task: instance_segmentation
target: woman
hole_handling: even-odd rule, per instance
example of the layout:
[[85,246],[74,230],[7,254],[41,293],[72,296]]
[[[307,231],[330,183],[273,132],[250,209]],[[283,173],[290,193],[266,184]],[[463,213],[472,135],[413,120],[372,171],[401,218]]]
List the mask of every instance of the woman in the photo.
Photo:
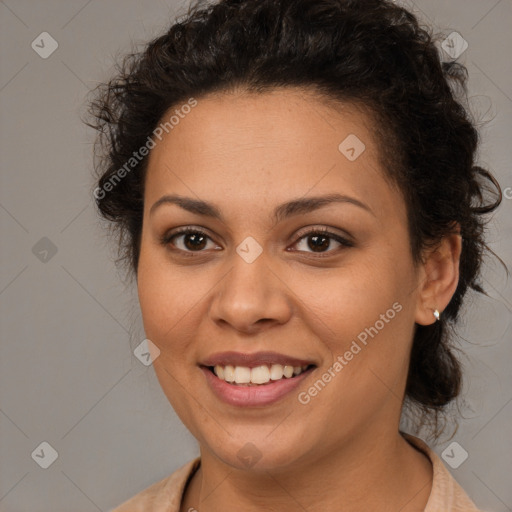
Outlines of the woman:
[[[307,511],[477,511],[476,507],[424,442],[399,430],[400,418],[406,410],[420,423],[430,419],[434,435],[440,431],[441,413],[461,391],[461,369],[452,351],[447,327],[456,321],[466,290],[476,289],[483,252],[483,215],[496,209],[501,199],[500,187],[490,173],[474,164],[478,135],[452,90],[454,85],[465,85],[465,68],[453,62],[441,64],[432,39],[411,13],[385,0],[226,0],[206,7],[197,6],[139,54],[128,56],[118,76],[98,89],[92,108],[103,154],[95,195],[100,212],[118,228],[123,254],[135,274],[148,346],[160,385],[179,417],[199,442],[201,456],[116,508],[114,512],[256,510]],[[484,201],[485,190],[497,194],[491,205]]]

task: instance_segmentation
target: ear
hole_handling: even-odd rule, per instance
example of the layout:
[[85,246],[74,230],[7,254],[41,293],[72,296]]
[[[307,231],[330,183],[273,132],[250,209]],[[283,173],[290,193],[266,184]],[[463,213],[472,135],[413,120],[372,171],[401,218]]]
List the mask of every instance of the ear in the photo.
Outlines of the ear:
[[433,311],[437,309],[441,313],[447,306],[456,290],[459,279],[459,264],[462,247],[462,239],[460,233],[460,226],[456,224],[456,231],[444,237],[436,247],[427,251],[424,255],[420,270],[418,297],[415,320],[420,325],[430,325],[436,321]]

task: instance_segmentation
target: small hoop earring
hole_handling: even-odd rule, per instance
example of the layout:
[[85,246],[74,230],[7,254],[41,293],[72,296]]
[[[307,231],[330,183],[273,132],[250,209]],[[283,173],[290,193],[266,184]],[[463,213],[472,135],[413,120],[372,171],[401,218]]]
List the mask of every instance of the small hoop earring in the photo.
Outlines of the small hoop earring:
[[439,321],[440,319],[440,314],[439,310],[435,309],[434,311],[433,309],[433,314],[436,319],[436,321]]

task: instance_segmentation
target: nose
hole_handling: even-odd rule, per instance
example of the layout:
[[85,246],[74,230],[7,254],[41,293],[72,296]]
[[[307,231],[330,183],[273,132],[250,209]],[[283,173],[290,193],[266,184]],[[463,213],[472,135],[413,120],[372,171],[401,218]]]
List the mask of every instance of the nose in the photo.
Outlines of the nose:
[[210,312],[211,319],[218,325],[224,328],[228,326],[243,333],[252,334],[287,322],[292,314],[292,307],[291,292],[287,285],[270,266],[264,253],[251,263],[246,262],[235,252],[232,261],[232,268],[215,289],[215,295],[211,303]]

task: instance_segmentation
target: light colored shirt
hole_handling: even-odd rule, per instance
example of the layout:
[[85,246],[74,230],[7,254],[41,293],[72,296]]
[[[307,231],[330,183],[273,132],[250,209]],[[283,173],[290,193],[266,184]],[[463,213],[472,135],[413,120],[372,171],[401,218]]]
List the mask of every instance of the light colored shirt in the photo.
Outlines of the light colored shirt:
[[[179,512],[184,491],[188,482],[200,465],[200,456],[182,466],[168,477],[161,480],[144,490],[111,511],[112,512]],[[416,447],[430,459],[433,469],[433,482],[431,492],[424,512],[482,512],[475,505],[446,468],[438,456],[421,440],[408,434],[403,435],[412,445]]]

